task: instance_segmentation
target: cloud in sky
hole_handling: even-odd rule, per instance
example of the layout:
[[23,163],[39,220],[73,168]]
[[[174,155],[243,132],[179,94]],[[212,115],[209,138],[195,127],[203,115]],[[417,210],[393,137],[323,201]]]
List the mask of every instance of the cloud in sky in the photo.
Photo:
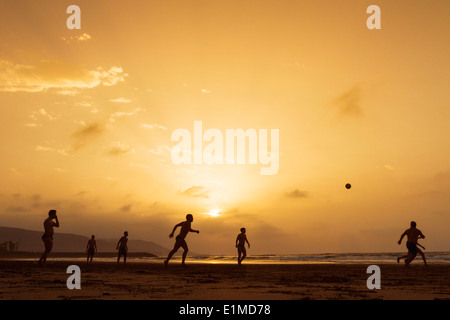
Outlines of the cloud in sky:
[[125,98],[121,97],[119,98],[112,99],[108,100],[111,102],[120,103],[130,103],[131,101],[132,100]]
[[73,41],[84,42],[88,41],[92,39],[91,35],[87,34],[88,33],[84,33],[81,35],[77,36],[65,37],[61,37],[61,38],[64,42],[69,43]]
[[294,190],[289,192],[284,193],[285,197],[294,199],[307,198],[308,198],[308,192],[304,191],[301,191],[297,189]]
[[181,192],[181,194],[191,197],[198,198],[209,198],[209,194],[210,190],[207,188],[202,186],[193,186]]
[[119,142],[116,142],[114,146],[108,151],[108,155],[116,156],[124,154],[129,152],[133,153],[135,151],[130,146],[122,142],[118,141]]
[[155,129],[168,130],[168,128],[164,126],[154,123],[155,124],[148,124],[144,123],[140,125],[142,126],[141,127],[145,129]]
[[42,123],[39,122],[40,119],[46,119],[52,121],[58,120],[60,117],[60,115],[55,115],[48,112],[45,109],[41,108],[38,110],[34,111],[30,113],[29,118],[32,120],[29,122],[24,124],[24,126],[32,128],[37,127],[42,127]]
[[106,86],[111,86],[124,81],[127,76],[121,67],[113,66],[108,70],[104,70],[101,66],[94,69],[87,69],[81,66],[59,61],[45,60],[40,61],[36,66],[17,64],[10,61],[0,60],[0,91],[7,92],[43,92],[49,89],[58,89],[57,93],[62,94],[76,94],[79,89],[93,88],[101,85]]
[[338,97],[333,101],[333,105],[337,107],[340,115],[345,116],[360,116],[363,114],[363,110],[360,105],[361,95],[361,89],[360,85],[356,85]]
[[55,152],[61,155],[65,156],[69,156],[70,148],[67,148],[59,149],[47,146],[43,146],[39,145],[35,147],[35,150],[38,151],[51,152]]
[[128,112],[120,111],[114,113],[110,115],[106,122],[109,123],[113,123],[117,121],[115,120],[122,117],[131,116],[132,116],[138,113],[139,112],[144,110],[145,109],[137,108],[132,111]]
[[106,120],[102,121],[97,121],[85,126],[73,134],[77,138],[85,138],[98,135],[102,133],[102,132],[119,118],[129,116],[133,116],[143,109],[138,108],[134,110],[129,112],[119,111],[111,114]]
[[74,135],[74,136],[78,138],[83,138],[98,135],[103,132],[104,128],[104,126],[102,122],[94,122],[77,131]]
[[[79,149],[85,145],[88,140],[95,138],[101,135],[108,128],[119,119],[123,117],[128,117],[133,116],[144,109],[137,108],[133,110],[128,112],[120,111],[112,113],[109,117],[102,121],[96,121],[87,125],[82,123],[77,123],[83,125],[83,127],[76,131],[73,136],[76,140],[74,148],[74,151]],[[119,154],[124,153],[117,149],[110,149],[110,154]]]

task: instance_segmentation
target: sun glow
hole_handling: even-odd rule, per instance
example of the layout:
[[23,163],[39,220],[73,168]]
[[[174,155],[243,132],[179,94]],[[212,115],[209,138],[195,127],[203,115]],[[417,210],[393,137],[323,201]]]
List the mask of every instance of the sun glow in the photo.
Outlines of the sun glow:
[[210,216],[211,217],[219,217],[221,212],[221,210],[217,208],[214,208],[212,209],[205,213],[205,214]]

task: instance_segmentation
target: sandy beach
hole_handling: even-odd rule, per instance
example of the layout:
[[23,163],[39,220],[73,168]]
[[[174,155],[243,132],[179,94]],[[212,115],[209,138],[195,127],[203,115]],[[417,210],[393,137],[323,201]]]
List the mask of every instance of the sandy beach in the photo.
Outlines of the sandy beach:
[[[371,275],[366,273],[368,265],[354,264],[313,264],[279,265],[250,264],[239,266],[232,264],[189,264],[184,268],[175,262],[164,268],[162,264],[130,262],[126,266],[110,262],[98,262],[88,266],[85,262],[55,261],[43,267],[28,261],[0,261],[0,300],[140,300],[144,299],[159,300],[370,300],[374,299],[387,300],[450,300],[450,264],[433,264],[426,268],[420,264],[415,264],[406,269],[403,265],[393,264],[379,265],[381,272],[381,289],[369,290],[366,285],[367,278]],[[78,264],[81,270],[81,290],[67,290],[66,282],[70,274],[65,273],[70,264]]]

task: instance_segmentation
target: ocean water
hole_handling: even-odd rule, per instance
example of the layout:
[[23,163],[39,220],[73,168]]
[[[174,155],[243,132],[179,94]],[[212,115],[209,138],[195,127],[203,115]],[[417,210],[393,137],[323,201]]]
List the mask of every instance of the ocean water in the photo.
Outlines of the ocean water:
[[[308,264],[312,263],[329,264],[343,263],[366,264],[368,263],[373,264],[397,263],[396,257],[405,255],[405,252],[397,252],[393,253],[332,253],[310,254],[291,254],[279,255],[275,254],[259,255],[251,255],[246,257],[243,263],[268,264]],[[195,257],[188,257],[190,262],[207,263],[236,263],[237,257],[235,256],[197,256]],[[441,263],[450,264],[450,252],[426,252],[425,255],[428,263]],[[416,263],[422,263],[422,258],[419,254],[414,261]]]
[[[386,253],[332,253],[310,254],[286,254],[280,255],[276,254],[254,255],[249,255],[244,261],[245,264],[338,264],[383,264],[397,263],[396,256],[401,256],[406,254],[406,252],[388,252]],[[206,255],[202,256],[188,256],[187,263],[227,264],[233,264],[237,263],[237,257],[229,255]],[[450,264],[450,252],[425,252],[426,258],[428,263]],[[166,257],[133,257],[126,260],[129,262],[158,263],[162,264]],[[49,257],[49,260],[60,261],[86,261],[86,258],[65,258],[61,257],[55,258]],[[116,262],[116,258],[102,258],[94,256],[94,261]],[[181,262],[181,256],[173,256],[171,263]],[[413,263],[423,263],[420,255],[418,255]],[[24,260],[38,260],[36,259],[21,259]]]

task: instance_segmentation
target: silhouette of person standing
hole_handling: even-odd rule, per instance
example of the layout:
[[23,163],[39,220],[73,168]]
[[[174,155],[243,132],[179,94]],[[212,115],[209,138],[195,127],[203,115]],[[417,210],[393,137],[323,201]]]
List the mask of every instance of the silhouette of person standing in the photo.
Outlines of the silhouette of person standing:
[[194,230],[191,228],[191,224],[194,220],[192,214],[186,214],[186,220],[174,226],[172,232],[169,236],[169,238],[173,238],[174,233],[178,227],[181,227],[180,233],[176,237],[176,241],[174,247],[163,264],[167,267],[169,261],[172,257],[178,250],[181,246],[184,251],[182,255],[182,266],[184,266],[187,253],[188,253],[188,247],[185,238],[189,232],[195,232],[199,235],[199,230]]
[[45,232],[42,236],[41,238],[44,243],[45,249],[45,250],[42,255],[38,262],[40,264],[46,264],[46,262],[48,255],[51,251],[53,246],[53,241],[54,227],[59,227],[59,222],[56,214],[56,210],[50,210],[48,214],[49,217],[44,221],[44,228]]
[[90,263],[88,262],[92,263],[93,257],[95,252],[97,252],[97,248],[96,244],[95,235],[92,235],[90,240],[88,242],[86,250],[87,254],[87,262]]
[[245,227],[240,229],[241,233],[237,235],[236,242],[236,247],[238,251],[238,263],[240,266],[242,262],[245,258],[246,256],[245,241],[248,245],[248,248],[250,248],[250,244],[247,239],[246,235],[246,231]]
[[118,250],[118,255],[117,264],[119,264],[120,258],[122,255],[124,258],[124,264],[126,264],[127,253],[128,249],[127,245],[128,239],[128,233],[126,230],[124,233],[124,236],[121,237],[116,247],[116,250]]

